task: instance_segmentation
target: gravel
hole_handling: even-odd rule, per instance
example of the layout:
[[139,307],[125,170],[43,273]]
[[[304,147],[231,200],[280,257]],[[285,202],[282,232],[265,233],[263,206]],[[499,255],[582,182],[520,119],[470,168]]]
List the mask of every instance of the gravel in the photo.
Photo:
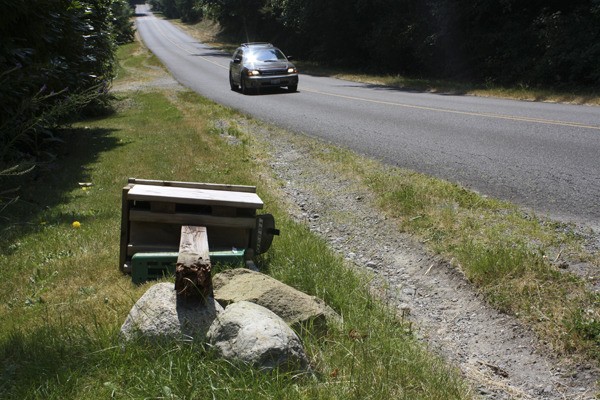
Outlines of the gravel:
[[536,338],[535,334],[515,318],[498,312],[489,306],[460,272],[447,261],[429,252],[423,244],[400,232],[395,223],[378,211],[371,194],[357,182],[332,174],[328,167],[313,157],[300,141],[287,134],[256,125],[249,128],[249,132],[268,145],[273,173],[284,184],[283,191],[291,213],[296,220],[308,224],[311,230],[328,241],[333,249],[344,256],[348,263],[373,273],[372,290],[391,306],[397,309],[399,315],[410,320],[417,335],[429,348],[459,368],[482,399],[593,399],[597,392],[598,371],[590,365],[573,364],[552,356],[550,350]]
[[[423,244],[400,232],[394,222],[378,211],[372,195],[357,182],[332,174],[328,167],[312,157],[301,141],[294,140],[292,135],[257,124],[250,124],[246,130],[264,143],[272,164],[273,175],[284,183],[282,201],[286,201],[290,213],[297,221],[308,224],[311,230],[328,241],[333,250],[343,255],[350,265],[368,270],[373,274],[372,291],[411,322],[415,333],[431,350],[459,368],[478,396],[484,399],[594,399],[598,391],[596,383],[600,375],[599,371],[591,365],[573,364],[552,356],[552,352],[538,340],[535,334],[515,318],[498,312],[485,303],[465,277],[447,261],[429,252]],[[145,87],[182,89],[174,80],[163,76],[153,82],[138,83],[139,87],[118,87],[114,91],[139,89]]]

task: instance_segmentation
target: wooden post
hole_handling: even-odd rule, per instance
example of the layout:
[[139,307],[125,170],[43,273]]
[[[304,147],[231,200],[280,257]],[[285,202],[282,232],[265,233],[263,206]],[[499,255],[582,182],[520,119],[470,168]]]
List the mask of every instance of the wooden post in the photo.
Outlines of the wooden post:
[[181,235],[178,259],[177,260],[175,276],[175,288],[177,295],[189,299],[193,299],[205,301],[207,297],[213,297],[213,291],[207,232],[206,227],[190,226],[185,225],[181,229]]

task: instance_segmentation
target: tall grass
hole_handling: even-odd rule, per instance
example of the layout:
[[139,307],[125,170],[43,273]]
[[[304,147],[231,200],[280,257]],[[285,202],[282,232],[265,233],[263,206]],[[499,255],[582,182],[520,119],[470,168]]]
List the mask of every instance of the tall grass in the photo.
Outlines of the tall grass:
[[[243,117],[179,88],[148,89],[142,82],[150,76],[160,77],[154,58],[136,44],[121,47],[122,73],[114,86],[131,89],[117,93],[116,113],[110,117],[82,122],[64,133],[63,157],[23,184],[23,196],[0,223],[0,398],[31,399],[177,398],[182,399],[461,399],[470,397],[470,390],[457,371],[426,351],[394,312],[368,295],[367,278],[354,273],[305,227],[292,222],[273,200],[279,197],[257,177],[269,175],[268,162],[248,132],[237,127]],[[122,347],[117,332],[133,304],[152,283],[136,286],[118,268],[121,191],[128,177],[257,185],[267,211],[275,214],[283,234],[260,263],[264,271],[310,294],[322,297],[344,317],[344,324],[332,326],[325,336],[302,336],[315,374],[297,376],[275,372],[265,374],[218,358],[201,343],[158,342],[151,345],[141,342]]]
[[559,264],[565,260],[574,263],[586,262],[593,266],[600,266],[600,255],[585,251],[584,239],[573,227],[544,219],[523,211],[511,204],[482,196],[457,185],[403,169],[386,167],[341,149],[326,148],[322,146],[311,146],[313,155],[328,163],[330,169],[342,174],[356,185],[362,185],[375,194],[382,209],[397,221],[401,229],[414,235],[434,251],[443,255],[471,281],[486,297],[488,301],[499,309],[519,317],[536,331],[541,338],[559,354],[579,358],[598,359],[600,355],[600,303],[595,295],[588,290],[584,279],[559,269]]

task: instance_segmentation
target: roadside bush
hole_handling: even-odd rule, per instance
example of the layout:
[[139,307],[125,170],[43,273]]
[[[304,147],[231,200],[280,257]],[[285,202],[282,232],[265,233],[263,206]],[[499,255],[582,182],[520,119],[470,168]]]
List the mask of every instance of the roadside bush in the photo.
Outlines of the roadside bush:
[[113,0],[111,8],[113,16],[113,28],[115,43],[118,45],[133,42],[135,33],[134,24],[131,19],[134,15],[134,11],[131,5],[126,0]]
[[[0,193],[6,193],[7,189],[2,183],[7,175],[28,172],[33,164],[53,158],[52,144],[60,140],[56,135],[56,129],[77,118],[84,108],[88,110],[103,109],[107,103],[108,90],[114,76],[116,43],[131,41],[133,37],[133,27],[129,19],[133,12],[125,0],[35,0],[11,1],[1,0],[0,5],[3,10],[0,19],[0,93],[0,172]],[[0,198],[0,212],[8,200]]]

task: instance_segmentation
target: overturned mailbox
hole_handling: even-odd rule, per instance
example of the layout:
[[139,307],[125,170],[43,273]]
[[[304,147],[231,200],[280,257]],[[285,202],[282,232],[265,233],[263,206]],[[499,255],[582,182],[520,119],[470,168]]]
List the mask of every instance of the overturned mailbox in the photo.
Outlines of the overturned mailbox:
[[120,252],[119,265],[122,272],[131,274],[133,282],[138,283],[174,272],[178,256],[182,226],[200,226],[206,228],[210,259],[211,263],[239,264],[254,269],[254,257],[267,251],[271,245],[274,235],[278,235],[273,216],[269,214],[256,215],[258,210],[263,208],[263,202],[256,193],[256,187],[252,186],[213,184],[191,182],[163,181],[130,178],[122,193],[122,216],[120,238]]

